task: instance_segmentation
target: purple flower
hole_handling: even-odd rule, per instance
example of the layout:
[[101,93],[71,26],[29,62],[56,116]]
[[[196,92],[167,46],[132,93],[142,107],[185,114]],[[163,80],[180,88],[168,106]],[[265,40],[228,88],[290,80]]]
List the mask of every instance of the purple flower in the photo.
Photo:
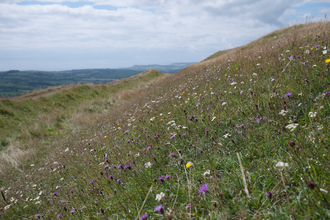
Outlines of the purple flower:
[[117,183],[119,183],[120,185],[121,180],[119,179],[117,179]]
[[146,149],[147,148],[143,148],[142,151],[145,151]]
[[261,123],[259,122],[263,119],[261,118],[257,118],[257,123]]
[[202,184],[202,185],[199,190],[199,193],[205,194],[208,190],[209,186],[207,183],[206,184]]
[[119,145],[115,145],[114,148],[117,148],[118,146]]
[[301,106],[302,103],[300,103],[299,102],[298,107]]
[[308,80],[306,77],[305,79],[306,83]]
[[169,179],[170,177],[171,176],[167,174],[165,177],[165,179]]
[[161,182],[165,182],[163,181],[165,180],[163,176],[161,176],[157,179]]
[[243,93],[243,89],[240,93],[241,96]]
[[109,178],[112,179],[113,179],[113,175],[109,175]]
[[274,77],[273,79],[272,77],[271,82],[275,81]]
[[147,134],[146,137],[149,137],[151,135]]
[[24,186],[22,185],[18,186],[21,188]]
[[154,208],[154,211],[157,211],[163,214],[164,212],[164,206],[163,208],[162,204],[159,205]]
[[176,155],[174,153],[169,153],[171,154],[168,156],[172,157]]
[[40,219],[39,218],[42,216],[40,214],[36,214],[36,218]]
[[197,103],[196,106],[200,105],[200,103]]
[[146,130],[149,128],[145,127],[145,131]]
[[292,94],[293,93],[288,92],[290,93],[285,94],[284,96],[289,98]]
[[93,183],[93,180],[90,180],[89,183]]
[[127,164],[124,169],[127,170],[127,169],[131,169],[131,165],[129,164]]
[[293,58],[293,56],[290,56],[289,60],[291,61]]
[[124,132],[125,134],[129,133],[129,130],[127,130]]
[[124,168],[122,164],[119,164],[118,168],[119,168],[123,169]]
[[148,215],[146,213],[144,214],[140,217],[140,220],[147,220]]
[[72,215],[75,211],[75,209],[71,210],[70,209],[70,213],[72,213]]
[[61,213],[57,215],[57,218],[60,218],[62,215],[62,213]]
[[188,204],[185,208],[185,209],[189,209],[190,208],[190,204]]
[[91,164],[91,162],[88,162],[88,164]]
[[268,191],[267,190],[266,194],[269,199],[271,199],[273,195],[272,192]]
[[186,133],[182,134],[182,137],[185,137],[186,135]]
[[201,112],[202,114],[204,110],[202,110]]
[[127,140],[127,143],[130,143],[130,140]]
[[315,48],[319,48],[320,46],[321,45],[316,45]]
[[107,165],[105,165],[104,169],[105,167],[105,169],[109,167],[108,163]]
[[160,136],[156,134],[155,137],[156,138],[158,138]]
[[169,138],[171,139],[175,138],[175,135],[174,135]]
[[150,150],[151,148],[151,146],[149,146],[148,145],[147,150]]
[[53,194],[53,196],[56,196],[57,194],[56,190]]

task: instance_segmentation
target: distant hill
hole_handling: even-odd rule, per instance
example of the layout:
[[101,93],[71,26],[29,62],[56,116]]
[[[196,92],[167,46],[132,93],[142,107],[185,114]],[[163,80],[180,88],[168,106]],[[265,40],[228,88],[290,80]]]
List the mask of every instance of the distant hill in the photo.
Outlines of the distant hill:
[[99,84],[105,84],[117,80],[130,77],[138,74],[148,69],[155,69],[161,72],[168,73],[172,73],[177,72],[193,63],[174,63],[171,65],[136,65],[127,68],[111,69],[83,69],[59,71],[45,71],[27,70],[23,71],[15,70],[11,70],[4,72],[0,72],[0,97],[8,97],[21,95],[36,90],[44,89],[48,87],[71,84],[84,84],[88,83]]

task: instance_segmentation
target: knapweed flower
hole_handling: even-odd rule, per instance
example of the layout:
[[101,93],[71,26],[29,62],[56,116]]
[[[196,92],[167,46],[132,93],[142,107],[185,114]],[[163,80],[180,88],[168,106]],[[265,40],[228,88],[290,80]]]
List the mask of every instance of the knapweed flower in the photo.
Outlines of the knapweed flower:
[[165,177],[165,179],[169,179],[170,177],[171,176],[167,174]]
[[56,196],[57,194],[56,190],[54,193],[53,191],[53,196]]
[[285,94],[284,96],[288,98],[293,94],[289,92],[290,93]]
[[144,214],[140,217],[140,220],[147,220],[148,216],[146,213]]
[[124,132],[125,134],[129,133],[129,130],[127,130]]
[[93,180],[90,180],[89,183],[93,183]]
[[120,179],[119,179],[117,179],[117,183],[119,183],[120,185],[121,181]]
[[202,184],[202,185],[199,190],[199,193],[204,194],[208,191],[209,186],[206,182],[206,184]]
[[40,219],[39,218],[42,216],[40,214],[36,214],[36,218]]
[[72,213],[72,215],[75,211],[75,209],[71,210],[70,209],[70,213]]
[[154,211],[157,211],[161,213],[162,214],[164,214],[164,205],[163,207],[161,203],[160,205],[157,205],[154,209]]
[[189,161],[186,165],[186,168],[188,168],[192,166],[194,164],[190,162]]
[[165,182],[163,181],[165,180],[163,176],[161,176],[157,179],[161,182]]
[[165,193],[162,192],[156,195],[156,199],[155,200],[159,201],[163,199],[164,197],[165,199]]
[[127,170],[127,169],[131,169],[131,165],[129,164],[127,164],[124,169]]
[[57,215],[57,218],[60,218],[62,215],[62,213],[61,213]]
[[189,209],[190,208],[190,204],[188,204],[185,208],[185,209]]

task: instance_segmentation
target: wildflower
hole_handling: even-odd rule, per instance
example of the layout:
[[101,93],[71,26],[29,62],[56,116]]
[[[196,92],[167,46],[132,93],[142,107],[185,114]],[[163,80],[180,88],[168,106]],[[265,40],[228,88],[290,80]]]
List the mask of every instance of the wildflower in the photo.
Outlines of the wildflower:
[[10,204],[6,206],[5,205],[4,210],[5,210],[9,209],[12,204]]
[[36,165],[32,164],[30,166],[32,167]]
[[326,59],[325,61],[326,63],[330,63],[330,59]]
[[311,118],[317,117],[316,116],[317,112],[309,112],[308,116]]
[[309,54],[311,52],[308,50],[306,50],[305,53]]
[[155,200],[159,201],[163,199],[164,197],[165,199],[165,193],[161,192],[161,193],[156,195],[156,199]]
[[145,162],[145,167],[148,168],[150,168],[152,166],[151,162],[147,162],[146,164]]
[[323,54],[327,54],[327,50],[323,50]]
[[53,196],[56,196],[57,194],[56,190],[53,194]]
[[165,177],[165,179],[169,179],[170,177],[171,176],[167,174]]
[[328,191],[324,189],[320,188],[320,192],[321,191],[325,193],[328,193]]
[[164,214],[164,206],[163,208],[162,204],[159,205],[154,208],[154,211],[157,211],[161,213],[162,214]]
[[298,107],[301,106],[302,103],[300,103],[299,102]]
[[119,179],[117,179],[117,183],[119,183],[120,185],[121,180]]
[[144,214],[140,217],[140,220],[147,220],[148,215],[146,213]]
[[267,191],[266,194],[269,199],[271,199],[273,195],[270,191]]
[[190,208],[190,204],[188,204],[185,208],[185,209],[189,209]]
[[189,161],[186,165],[186,169],[187,168],[191,167],[191,165],[194,165],[190,162]]
[[40,219],[39,218],[42,216],[40,214],[36,214],[36,218]]
[[289,92],[290,93],[285,94],[284,96],[288,98],[293,94]]
[[232,136],[228,133],[222,136],[225,138],[229,138],[227,137]]
[[243,89],[240,93],[241,96],[243,93]]
[[129,133],[129,130],[127,130],[124,132],[125,134]]
[[223,102],[222,104],[223,106],[226,105],[226,102]]
[[281,110],[282,111],[278,113],[281,115],[284,116],[289,112],[285,110]]
[[202,184],[202,185],[199,190],[199,193],[205,194],[208,190],[209,186],[207,183],[206,184]]
[[282,162],[278,162],[275,166],[276,167],[289,167],[289,164],[287,163]]
[[62,215],[62,213],[61,213],[57,215],[57,218],[60,218]]
[[89,183],[93,183],[93,180],[90,180]]
[[285,127],[285,128],[291,130],[289,131],[293,132],[299,124],[293,123],[294,124],[290,124]]
[[205,172],[204,173],[203,175],[205,175],[203,176],[210,175],[210,170],[208,170]]
[[186,133],[182,134],[182,137],[185,137],[186,135]]
[[165,180],[163,176],[161,176],[157,179],[161,182],[165,182],[163,181]]
[[131,169],[131,165],[129,164],[127,164],[124,169],[127,170],[127,169]]
[[75,211],[75,209],[69,211],[71,212],[69,213],[73,214]]
[[289,60],[291,61],[293,58],[293,56],[290,56]]
[[174,153],[169,153],[171,154],[168,156],[173,157],[176,155]]

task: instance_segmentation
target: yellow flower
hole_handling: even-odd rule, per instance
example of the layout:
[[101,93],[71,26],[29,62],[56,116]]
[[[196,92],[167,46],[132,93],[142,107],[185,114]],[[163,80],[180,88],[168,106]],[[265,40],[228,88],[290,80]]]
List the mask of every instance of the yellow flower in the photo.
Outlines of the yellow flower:
[[326,63],[330,63],[330,59],[326,59],[325,61]]
[[189,168],[192,164],[193,163],[189,162],[186,164],[186,168]]
[[107,138],[107,136],[104,136],[104,138]]
[[227,74],[224,75],[227,76]]
[[237,76],[237,74],[234,75]]
[[160,120],[163,121],[163,119]]

